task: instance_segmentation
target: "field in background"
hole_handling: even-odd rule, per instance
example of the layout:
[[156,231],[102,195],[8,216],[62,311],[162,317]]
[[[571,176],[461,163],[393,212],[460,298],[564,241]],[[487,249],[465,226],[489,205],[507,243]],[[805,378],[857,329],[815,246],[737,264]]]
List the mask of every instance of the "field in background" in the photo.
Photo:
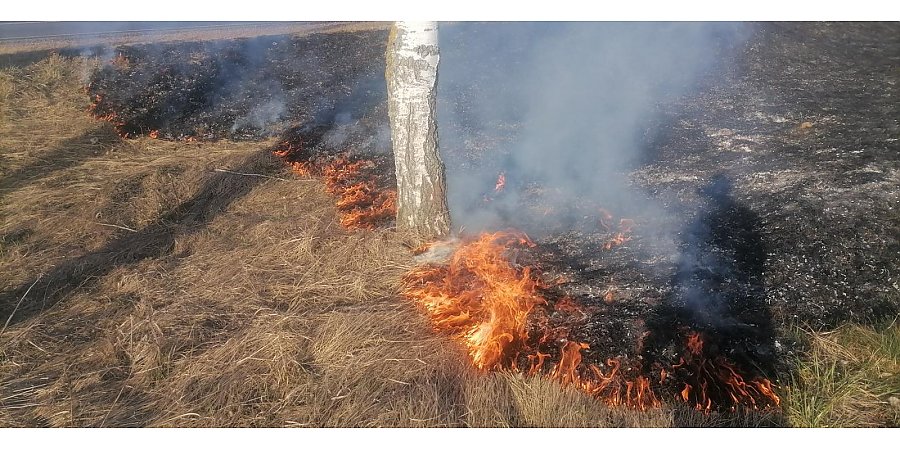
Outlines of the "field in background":
[[673,404],[646,412],[610,408],[546,378],[476,373],[455,343],[431,331],[424,316],[398,294],[400,279],[413,265],[407,238],[391,230],[348,232],[339,226],[333,202],[319,179],[294,177],[269,151],[274,142],[173,142],[143,138],[122,141],[109,124],[89,118],[83,83],[97,61],[51,56],[26,67],[2,69],[0,81],[0,312],[0,424],[11,426],[755,426],[898,426],[899,370],[900,329],[897,324],[881,328],[846,327],[830,333],[798,332],[810,350],[798,357],[796,370],[779,380],[785,414],[698,413]]
[[146,30],[141,32],[127,31],[96,33],[74,33],[41,37],[5,38],[0,35],[0,60],[18,60],[38,54],[45,54],[51,51],[77,51],[81,48],[95,46],[116,46],[140,43],[159,43],[163,42],[232,39],[291,34],[298,35],[317,33],[386,29],[388,24],[384,22],[329,22],[321,23],[274,22],[270,23],[252,23],[203,27],[194,26],[177,29]]

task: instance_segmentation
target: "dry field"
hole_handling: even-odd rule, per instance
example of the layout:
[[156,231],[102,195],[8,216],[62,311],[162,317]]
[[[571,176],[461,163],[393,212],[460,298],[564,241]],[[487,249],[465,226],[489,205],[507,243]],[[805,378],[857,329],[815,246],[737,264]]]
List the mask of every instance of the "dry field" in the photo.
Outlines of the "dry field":
[[7,426],[120,426],[475,427],[770,426],[897,426],[900,389],[900,327],[846,327],[827,333],[795,331],[810,351],[798,356],[796,370],[779,380],[784,411],[702,414],[673,403],[645,412],[609,407],[548,378],[475,371],[458,345],[432,330],[422,312],[399,295],[401,276],[412,268],[411,239],[392,230],[348,231],[339,225],[337,212],[320,179],[295,176],[270,154],[273,142],[176,142],[142,138],[122,140],[108,123],[91,119],[82,83],[98,62],[54,55],[26,66],[0,70],[0,424]]

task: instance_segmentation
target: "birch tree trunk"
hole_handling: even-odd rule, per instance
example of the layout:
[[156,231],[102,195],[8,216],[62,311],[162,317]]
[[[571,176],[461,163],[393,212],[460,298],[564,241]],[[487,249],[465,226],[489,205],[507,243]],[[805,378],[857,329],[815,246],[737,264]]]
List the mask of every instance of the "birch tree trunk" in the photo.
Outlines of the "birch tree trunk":
[[411,231],[425,241],[447,235],[450,230],[450,219],[447,205],[444,166],[439,156],[436,117],[436,86],[439,57],[436,22],[396,22],[391,30],[386,53],[386,74],[391,135],[398,189],[397,225],[399,229]]

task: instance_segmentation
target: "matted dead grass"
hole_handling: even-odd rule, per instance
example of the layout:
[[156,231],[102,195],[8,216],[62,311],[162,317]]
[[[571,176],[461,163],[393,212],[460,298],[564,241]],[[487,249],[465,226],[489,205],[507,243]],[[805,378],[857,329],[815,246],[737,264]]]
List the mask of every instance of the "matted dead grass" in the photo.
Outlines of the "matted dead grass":
[[704,415],[675,406],[646,412],[609,408],[582,393],[546,378],[474,371],[460,347],[432,331],[423,314],[398,294],[401,276],[411,268],[410,239],[391,230],[348,232],[339,225],[334,203],[319,179],[294,177],[266,150],[272,143],[177,143],[148,139],[120,140],[109,125],[88,118],[81,80],[94,61],[53,57],[21,69],[6,69],[0,78],[4,117],[0,130],[0,190],[0,426],[175,426],[432,427],[685,426],[754,425],[775,423],[766,415]]

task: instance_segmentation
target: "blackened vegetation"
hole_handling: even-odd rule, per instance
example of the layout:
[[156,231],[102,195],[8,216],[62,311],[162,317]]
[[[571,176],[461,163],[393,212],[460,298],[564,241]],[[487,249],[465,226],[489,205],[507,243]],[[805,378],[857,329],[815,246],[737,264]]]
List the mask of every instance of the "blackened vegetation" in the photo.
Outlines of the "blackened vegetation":
[[[677,252],[654,241],[658,229],[682,230],[695,214],[704,197],[697,192],[719,173],[733,181],[732,199],[757,216],[759,234],[766,246],[764,272],[760,275],[767,304],[776,323],[805,325],[826,330],[846,321],[865,323],[893,318],[900,310],[900,212],[900,100],[900,36],[896,24],[816,23],[754,24],[750,39],[737,51],[726,53],[692,92],[674,101],[662,103],[647,117],[642,157],[629,175],[632,184],[664,207],[667,216],[628,210],[629,205],[600,204],[617,215],[633,218],[638,223],[633,241],[609,252],[597,252],[597,246],[606,236],[582,230],[570,219],[584,216],[563,212],[558,223],[541,217],[544,206],[562,209],[584,200],[575,195],[557,200],[495,196],[488,207],[495,213],[527,208],[544,231],[557,226],[546,238],[525,229],[543,247],[561,255],[547,272],[564,272],[582,280],[565,287],[580,292],[604,293],[606,282],[625,286],[625,297],[652,304],[667,295]],[[516,150],[513,143],[523,127],[514,113],[498,111],[476,124],[467,124],[457,114],[447,128],[465,130],[462,140],[442,148],[467,161],[466,171],[485,169],[482,192],[489,193],[498,172],[506,170],[508,191],[528,191],[518,187],[528,183],[504,165],[505,154]],[[452,101],[445,100],[455,92],[442,92],[445,103],[460,108],[475,103],[482,92],[475,86],[462,86]],[[513,56],[508,64],[501,56],[490,60],[486,73],[502,72],[501,63],[514,74],[523,68]],[[477,214],[481,193],[466,214]],[[488,76],[481,72],[473,76],[473,84]],[[486,137],[485,122],[493,132]],[[478,48],[460,51],[478,54]]]
[[[616,358],[627,380],[640,375],[648,378],[654,391],[664,398],[684,400],[693,407],[706,409],[708,402],[716,408],[763,407],[774,405],[758,391],[738,400],[729,395],[733,388],[724,384],[738,377],[747,382],[774,377],[778,355],[771,313],[766,306],[764,280],[766,247],[756,214],[732,198],[730,181],[720,176],[702,190],[706,202],[680,236],[678,259],[674,261],[658,256],[662,249],[650,238],[637,234],[630,240],[608,249],[604,245],[615,233],[582,229],[541,238],[532,253],[519,258],[520,263],[533,264],[542,269],[544,278],[552,281],[545,291],[552,303],[544,309],[549,330],[561,330],[554,342],[542,343],[541,350],[556,357],[559,346],[567,340],[589,343],[590,347],[582,352],[585,360],[603,367]],[[695,354],[689,347],[691,338],[702,342]],[[568,308],[566,297],[573,299],[577,309]],[[685,386],[691,386],[689,393],[682,397]],[[753,396],[758,403],[754,405],[747,400]]]
[[[710,398],[715,405],[735,406],[714,375],[705,373],[699,366],[710,360],[719,371],[722,364],[734,366],[739,374],[748,381],[775,373],[776,356],[775,337],[771,314],[765,303],[764,272],[767,245],[761,234],[758,216],[732,198],[730,179],[717,177],[701,191],[706,203],[695,220],[689,224],[682,237],[681,251],[672,280],[672,290],[665,302],[661,303],[650,316],[643,354],[645,365],[651,367],[676,367],[671,378],[680,390],[686,383],[695,389],[702,384],[707,385]],[[696,355],[689,349],[691,338],[703,343]],[[697,396],[687,395],[692,402],[699,403]]]
[[158,132],[159,138],[176,139],[257,139],[278,134],[293,126],[332,123],[344,112],[343,120],[352,120],[350,106],[362,111],[382,101],[385,32],[362,32],[358,33],[329,33],[300,37],[265,37],[224,41],[153,44],[122,47],[115,50],[115,57],[91,78],[88,93],[95,104],[93,113],[99,117],[114,115],[120,134],[134,136]]
[[[634,219],[637,224],[631,240],[605,251],[603,245],[613,234],[595,226],[598,216],[582,198],[554,199],[551,187],[531,188],[503,163],[521,127],[514,114],[496,113],[491,117],[502,121],[489,140],[478,125],[453,122],[452,129],[467,129],[464,151],[471,167],[486,167],[482,191],[496,214],[521,217],[526,208],[537,225],[517,223],[537,242],[537,247],[517,257],[517,264],[538,266],[549,284],[548,299],[574,298],[590,317],[546,307],[552,324],[575,324],[570,334],[560,337],[591,344],[583,353],[585,360],[602,366],[608,357],[622,357],[645,372],[675,365],[687,354],[686,341],[695,334],[703,339],[702,355],[723,357],[749,380],[758,375],[781,379],[798,346],[775,329],[798,325],[827,330],[847,321],[865,324],[893,318],[900,312],[900,213],[900,100],[900,36],[896,24],[757,24],[748,42],[705,76],[697,90],[675,101],[662,104],[647,120],[643,154],[629,176],[633,185],[660,204],[665,214],[636,210],[626,203],[599,205],[618,215]],[[678,396],[697,371],[683,366],[659,380],[650,381],[669,395]],[[506,179],[508,192],[491,194],[495,177],[506,169]],[[471,103],[476,87],[460,88],[461,104]],[[731,403],[713,388],[709,395],[725,407]],[[477,211],[482,198],[474,198],[470,209]]]
[[195,141],[225,138],[235,140],[257,140],[279,135],[279,142],[271,150],[290,164],[304,164],[302,173],[325,176],[329,192],[337,196],[342,224],[353,227],[372,228],[390,224],[394,216],[393,162],[387,152],[390,144],[385,101],[384,59],[385,31],[355,33],[328,33],[299,37],[280,36],[222,41],[127,46],[104,52],[109,59],[86,88],[92,102],[90,114],[113,123],[119,135],[127,138],[146,134],[153,138]]
[[766,300],[776,321],[828,329],[845,322],[867,323],[892,319],[900,310],[900,215],[897,208],[900,203],[900,70],[900,34],[896,23],[831,23],[799,24],[761,24],[744,51],[735,56],[729,71],[709,78],[707,89],[666,108],[652,146],[655,159],[636,171],[633,179],[674,210],[697,202],[696,188],[722,172],[734,181],[733,197],[758,216],[762,238],[768,243],[764,280]]

